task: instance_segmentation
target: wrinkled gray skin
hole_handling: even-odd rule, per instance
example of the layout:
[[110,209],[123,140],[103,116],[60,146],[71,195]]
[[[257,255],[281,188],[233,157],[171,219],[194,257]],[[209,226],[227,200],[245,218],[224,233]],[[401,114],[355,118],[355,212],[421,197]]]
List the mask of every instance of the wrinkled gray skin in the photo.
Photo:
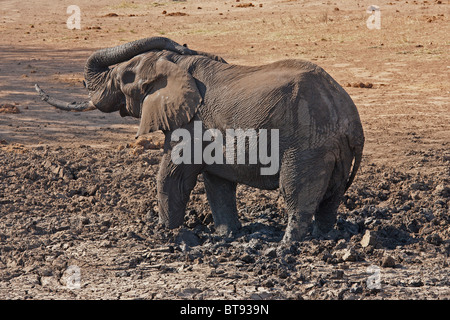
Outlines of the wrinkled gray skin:
[[[207,196],[212,212],[216,230],[226,234],[237,230],[240,226],[236,205],[236,187],[238,183],[269,190],[279,188],[284,198],[288,215],[288,222],[283,241],[302,240],[307,233],[314,230],[314,235],[329,231],[335,223],[337,209],[345,192],[352,182],[360,164],[364,141],[363,131],[356,107],[345,90],[322,69],[313,63],[300,60],[285,60],[266,65],[254,67],[227,64],[222,58],[209,54],[188,49],[166,38],[156,37],[140,40],[116,47],[97,51],[88,59],[85,69],[86,84],[91,100],[82,104],[69,104],[50,98],[37,87],[43,99],[55,106],[65,109],[83,110],[92,105],[104,112],[119,111],[122,116],[131,116],[142,119],[137,136],[161,129],[166,137],[163,157],[157,179],[160,221],[169,228],[175,228],[183,224],[186,206],[199,174],[203,174]],[[174,164],[171,160],[171,151],[176,143],[171,141],[171,133],[178,128],[184,128],[192,132],[194,120],[202,120],[204,130],[211,128],[220,129],[224,135],[226,129],[279,129],[279,149],[280,169],[276,175],[260,175],[260,164],[249,165],[213,164]]]

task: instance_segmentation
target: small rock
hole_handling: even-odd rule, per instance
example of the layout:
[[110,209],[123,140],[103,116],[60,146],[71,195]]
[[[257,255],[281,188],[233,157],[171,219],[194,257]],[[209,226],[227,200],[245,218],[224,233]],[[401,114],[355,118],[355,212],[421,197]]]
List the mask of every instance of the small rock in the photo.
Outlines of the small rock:
[[414,182],[416,183],[412,183],[410,186],[412,190],[427,190],[428,186],[424,183],[422,182]]
[[245,245],[249,250],[256,251],[261,249],[261,241],[258,239],[251,239],[249,243],[246,245]]
[[198,288],[194,288],[188,287],[190,288],[186,288],[182,290],[181,295],[184,296],[190,296],[198,294],[202,292],[202,290]]
[[342,260],[345,261],[357,261],[358,256],[354,249],[352,248],[344,250],[344,255],[343,253]]
[[426,241],[431,244],[436,245],[440,245],[443,241],[441,237],[436,233],[432,233],[425,236],[425,241]]
[[274,285],[275,285],[271,279],[268,280],[264,283],[263,284],[265,287],[270,288],[274,287]]
[[419,287],[424,286],[424,285],[423,281],[419,279],[419,280],[414,279],[412,280],[408,283],[409,285],[410,286],[415,287]]
[[45,160],[42,164],[44,168],[48,169],[49,168],[53,165],[52,164],[49,160]]
[[448,187],[443,184],[438,184],[440,185],[437,185],[433,193],[435,195],[440,196],[445,198],[449,198],[450,196],[450,187]]
[[39,176],[35,170],[32,169],[26,173],[25,174],[25,178],[27,178],[31,180],[36,181],[39,177]]
[[246,263],[253,263],[255,261],[253,257],[251,255],[247,254],[243,255],[241,258],[240,256],[240,260],[241,260]]
[[276,258],[277,254],[277,252],[276,248],[269,248],[264,251],[264,256],[271,258]]
[[39,270],[39,274],[43,277],[49,277],[53,276],[53,272],[50,268],[44,267],[43,269]]
[[329,253],[329,252],[325,250],[324,252],[323,252],[318,256],[322,261],[327,262],[331,261],[333,259],[333,255]]
[[288,278],[289,276],[289,272],[285,269],[279,269],[277,274],[279,278],[284,279]]
[[357,283],[354,283],[350,288],[350,293],[358,294],[363,292],[363,290],[362,286]]
[[375,246],[378,241],[376,235],[373,231],[367,230],[366,231],[363,237],[360,242],[361,246],[364,248],[370,246]]
[[269,292],[260,292],[258,293],[253,293],[250,295],[250,299],[253,300],[268,300],[273,299],[273,295]]
[[386,256],[384,256],[381,262],[381,267],[391,267],[391,268],[395,267],[396,263],[395,259],[392,256],[388,255]]
[[0,113],[4,113],[15,114],[21,113],[19,109],[15,105],[9,104],[5,103],[7,104],[0,104]]
[[406,226],[407,230],[413,233],[415,233],[419,232],[421,226],[417,220],[413,220],[409,222],[408,222]]
[[418,191],[415,191],[411,192],[411,198],[414,200],[419,200],[421,199],[420,192]]
[[100,247],[105,248],[111,248],[112,246],[112,242],[108,240],[104,240],[100,243]]
[[55,175],[59,175],[60,174],[60,170],[61,172],[63,171],[62,167],[61,167],[57,165],[56,165],[52,167],[51,168],[51,172],[55,174]]
[[344,249],[347,245],[347,241],[345,239],[341,239],[337,241],[335,248],[335,250],[339,250]]
[[95,186],[91,186],[86,189],[88,190],[86,190],[89,196],[94,196],[98,190],[99,189],[99,185],[93,185]]
[[125,270],[122,270],[115,273],[116,278],[117,277],[126,277],[130,276],[130,272],[129,272]]
[[128,233],[127,231],[127,238],[132,239],[134,239],[140,241],[146,240],[134,232],[133,231],[129,231]]
[[61,285],[60,284],[55,276],[43,276],[40,278],[40,282],[43,287],[53,288],[57,288]]

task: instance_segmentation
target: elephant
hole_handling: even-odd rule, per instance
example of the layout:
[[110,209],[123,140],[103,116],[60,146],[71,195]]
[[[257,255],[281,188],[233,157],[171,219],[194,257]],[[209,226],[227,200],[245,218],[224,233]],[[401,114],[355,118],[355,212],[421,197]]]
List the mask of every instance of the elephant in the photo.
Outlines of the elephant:
[[[352,183],[360,166],[364,144],[364,133],[357,108],[348,94],[332,77],[316,64],[303,60],[289,59],[258,66],[246,66],[230,64],[217,55],[191,49],[165,37],[150,37],[94,52],[88,59],[84,68],[85,84],[91,100],[81,103],[68,103],[52,98],[36,85],[36,89],[43,100],[60,109],[77,111],[95,108],[107,113],[119,111],[121,116],[140,118],[137,136],[160,130],[165,134],[164,150],[157,177],[158,214],[160,222],[167,228],[173,229],[183,225],[186,206],[199,175],[203,176],[204,185],[216,233],[234,235],[241,227],[236,204],[236,188],[239,183],[264,190],[279,190],[286,206],[287,222],[282,242],[301,241],[307,236],[324,235],[332,229],[337,219],[337,211],[346,191]],[[272,139],[266,144],[280,164],[269,174],[262,174],[263,163],[215,162],[198,161],[175,163],[173,159],[174,150],[183,143],[203,152],[211,143],[220,143],[216,138],[182,141],[173,138],[176,132],[195,134],[194,130],[199,128],[204,135],[210,128],[225,135],[229,130],[255,130],[257,140],[262,140],[262,130],[270,130]],[[244,141],[245,150],[250,151],[252,144],[249,139]],[[195,155],[183,154],[185,158],[194,157]]]

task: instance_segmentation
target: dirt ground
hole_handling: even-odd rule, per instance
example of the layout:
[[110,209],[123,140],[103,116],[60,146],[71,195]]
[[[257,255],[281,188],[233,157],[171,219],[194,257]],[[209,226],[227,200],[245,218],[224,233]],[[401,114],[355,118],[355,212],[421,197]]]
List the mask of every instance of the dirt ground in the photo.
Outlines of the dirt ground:
[[[450,123],[449,33],[450,0],[311,1],[223,1],[146,1],[98,0],[42,1],[1,1],[0,13],[0,299],[450,299],[450,293]],[[35,82],[57,98],[81,101],[88,97],[81,83],[84,63],[93,50],[159,34],[196,49],[215,53],[236,64],[257,65],[288,58],[301,58],[317,63],[333,76],[348,92],[359,109],[366,137],[363,161],[359,174],[340,207],[338,223],[326,238],[279,245],[286,223],[285,212],[277,191],[264,191],[238,186],[238,208],[243,227],[235,237],[225,238],[215,235],[201,177],[188,205],[185,226],[169,231],[158,224],[155,177],[162,151],[159,147],[161,133],[151,134],[136,143],[137,120],[94,111],[77,113],[59,111],[41,101],[34,90]],[[367,6],[377,4],[381,12],[381,30],[371,30],[366,26]],[[77,4],[81,11],[81,30],[67,28],[67,6]]]

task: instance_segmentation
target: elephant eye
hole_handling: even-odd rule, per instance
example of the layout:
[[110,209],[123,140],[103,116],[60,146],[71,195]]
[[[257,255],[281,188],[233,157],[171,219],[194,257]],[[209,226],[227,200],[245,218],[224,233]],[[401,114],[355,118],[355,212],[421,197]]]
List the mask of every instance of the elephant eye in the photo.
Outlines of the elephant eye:
[[133,83],[135,80],[136,74],[132,71],[131,71],[128,70],[124,72],[122,76],[122,82],[125,84]]

